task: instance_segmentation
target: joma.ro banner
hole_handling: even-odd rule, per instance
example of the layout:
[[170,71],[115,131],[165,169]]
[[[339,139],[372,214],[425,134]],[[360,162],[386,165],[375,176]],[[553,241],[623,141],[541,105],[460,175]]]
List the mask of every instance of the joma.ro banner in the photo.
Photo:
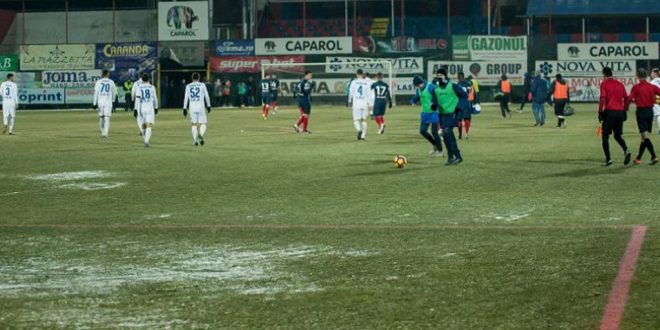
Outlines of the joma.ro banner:
[[523,81],[523,76],[527,69],[526,61],[521,62],[513,61],[446,61],[428,61],[428,79],[431,80],[435,77],[435,72],[443,66],[448,70],[448,74],[450,78],[455,80],[460,71],[467,77],[471,75],[477,80],[480,85],[489,86],[495,86],[500,79],[502,75],[507,75],[508,80],[514,85],[522,85]]
[[94,70],[96,49],[95,45],[91,44],[84,44],[82,45],[29,45],[20,47],[20,67],[21,71],[65,70]]
[[84,71],[46,71],[42,72],[42,84],[43,88],[93,88],[97,80],[102,79],[101,70],[86,70]]
[[453,36],[452,40],[454,60],[489,61],[499,60],[508,61],[527,61],[527,38],[524,36],[513,37],[505,36]]

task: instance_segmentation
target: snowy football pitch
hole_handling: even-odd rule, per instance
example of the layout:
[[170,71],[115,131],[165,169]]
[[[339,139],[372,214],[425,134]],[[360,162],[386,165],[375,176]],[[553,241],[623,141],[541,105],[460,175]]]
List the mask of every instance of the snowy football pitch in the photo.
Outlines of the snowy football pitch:
[[[548,109],[548,127],[534,128],[529,104],[523,113],[502,121],[495,106],[488,106],[473,121],[470,139],[458,141],[466,162],[454,167],[444,167],[445,158],[429,158],[430,145],[417,134],[419,111],[407,105],[388,111],[386,135],[379,136],[372,121],[366,142],[357,142],[348,109],[341,107],[315,107],[310,122],[311,135],[294,134],[292,127],[298,111],[286,107],[265,122],[257,110],[214,110],[210,115],[206,146],[193,148],[189,125],[178,110],[162,110],[156,120],[150,149],[143,148],[133,116],[122,111],[113,115],[109,141],[101,140],[94,112],[18,112],[15,136],[0,137],[0,328],[188,328],[381,329],[385,328],[436,329],[546,328],[595,329],[603,324],[628,329],[659,328],[660,272],[660,239],[658,203],[660,167],[622,165],[623,155],[612,142],[615,167],[601,169],[602,153],[596,131],[595,105],[578,105],[565,130],[554,129],[554,117]],[[632,114],[624,135],[634,152],[639,142]],[[393,168],[393,156],[405,155],[410,163],[403,169]]]

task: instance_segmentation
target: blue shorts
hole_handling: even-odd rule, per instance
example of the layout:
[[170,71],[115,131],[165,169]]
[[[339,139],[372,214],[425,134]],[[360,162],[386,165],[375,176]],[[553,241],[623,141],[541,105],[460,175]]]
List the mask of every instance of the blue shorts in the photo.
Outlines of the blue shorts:
[[455,114],[455,118],[458,120],[471,120],[472,112],[472,107],[471,107],[468,109],[458,110]]
[[269,104],[273,102],[272,99],[272,95],[270,94],[262,94],[261,99],[263,104]]
[[300,101],[299,99],[298,105],[301,111],[306,114],[310,114],[311,112],[311,103],[308,101]]
[[276,102],[278,98],[278,94],[276,93],[272,93],[271,96],[271,100],[272,102]]
[[436,111],[434,111],[429,113],[423,112],[421,114],[421,124],[435,124],[439,123],[440,119],[439,118],[439,113]]
[[373,115],[376,116],[383,116],[385,115],[386,107],[386,103],[384,102],[380,102],[376,101],[373,110]]
[[449,114],[444,114],[440,115],[440,124],[443,129],[446,128],[452,128],[457,126],[457,122],[455,118],[455,114],[451,113]]

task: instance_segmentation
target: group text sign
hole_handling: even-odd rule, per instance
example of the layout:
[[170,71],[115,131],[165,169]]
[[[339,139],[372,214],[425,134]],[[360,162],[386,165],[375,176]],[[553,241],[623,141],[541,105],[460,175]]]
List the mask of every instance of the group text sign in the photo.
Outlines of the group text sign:
[[43,88],[93,88],[97,80],[102,79],[101,70],[85,70],[83,71],[46,71],[42,72],[42,84]]
[[21,71],[65,70],[91,70],[95,68],[95,62],[96,46],[92,44],[84,44],[82,45],[36,45],[20,46],[20,67]]
[[388,75],[389,66],[383,62],[388,62],[392,63],[392,69],[394,74],[423,74],[423,57],[380,58],[362,57],[343,57],[339,56],[331,57],[326,57],[326,72],[333,73],[355,73],[359,69],[372,74],[379,72]]
[[523,36],[512,37],[506,36],[453,36],[452,41],[454,60],[460,60],[483,61],[492,61],[497,60],[527,62],[527,37]]
[[535,71],[536,70],[540,71],[543,75],[554,76],[557,74],[561,74],[565,77],[602,77],[602,68],[607,67],[612,68],[614,76],[635,76],[636,66],[636,62],[633,60],[618,60],[588,61],[572,60],[574,61],[536,61]]
[[159,40],[164,41],[172,41],[209,40],[209,18],[208,1],[181,1],[179,2],[159,2],[158,9],[158,32]]
[[64,89],[59,88],[55,89],[25,88],[27,89],[19,89],[18,93],[19,99],[19,104],[33,104],[56,105],[63,105],[65,102],[65,94]]
[[558,60],[630,60],[639,59],[656,60],[659,58],[658,43],[654,42],[631,42],[627,43],[567,43],[557,44]]
[[490,86],[495,86],[503,74],[507,75],[509,81],[514,85],[523,85],[523,76],[527,69],[526,61],[523,62],[511,61],[428,61],[428,79],[431,80],[435,77],[435,72],[442,67],[446,68],[451,79],[456,79],[457,73],[462,72],[466,77],[471,76],[478,81],[479,85]]
[[353,50],[353,43],[351,37],[316,37],[314,38],[273,38],[255,39],[255,51],[256,55],[290,55],[323,54],[350,54]]
[[215,56],[255,56],[255,44],[254,40],[221,40],[215,42],[214,49]]
[[227,73],[260,73],[263,64],[276,64],[279,66],[269,67],[267,72],[292,72],[299,73],[303,71],[303,66],[293,64],[299,64],[304,63],[304,56],[301,55],[297,56],[234,56],[212,57],[209,62],[210,68],[212,72]]
[[111,73],[111,78],[116,81],[122,83],[127,80],[137,80],[139,72],[145,72],[150,73],[156,70],[157,56],[157,44],[152,42],[144,43],[114,43],[98,44],[96,50],[97,56],[96,68],[109,70]]
[[[604,79],[603,77],[585,77],[581,78],[566,78],[570,92],[571,101],[592,102],[598,102],[600,99],[600,86]],[[638,83],[638,79],[634,77],[616,77],[615,79],[620,81],[625,87],[627,92],[629,93],[634,85]]]

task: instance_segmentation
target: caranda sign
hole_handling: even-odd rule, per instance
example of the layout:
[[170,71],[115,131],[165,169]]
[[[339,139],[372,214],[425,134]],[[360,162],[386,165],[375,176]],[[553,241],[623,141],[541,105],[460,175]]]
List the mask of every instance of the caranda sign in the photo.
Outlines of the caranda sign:
[[304,56],[300,55],[298,56],[232,56],[214,57],[210,58],[210,63],[211,71],[223,73],[256,73],[261,72],[262,64],[279,64],[283,66],[273,67],[268,71],[277,72],[283,71],[290,72],[302,72],[304,68],[300,66],[287,65],[287,64],[304,63]]
[[350,54],[353,50],[352,37],[320,37],[318,38],[281,38],[259,39],[255,39],[255,51],[256,55],[282,55],[305,54]]

